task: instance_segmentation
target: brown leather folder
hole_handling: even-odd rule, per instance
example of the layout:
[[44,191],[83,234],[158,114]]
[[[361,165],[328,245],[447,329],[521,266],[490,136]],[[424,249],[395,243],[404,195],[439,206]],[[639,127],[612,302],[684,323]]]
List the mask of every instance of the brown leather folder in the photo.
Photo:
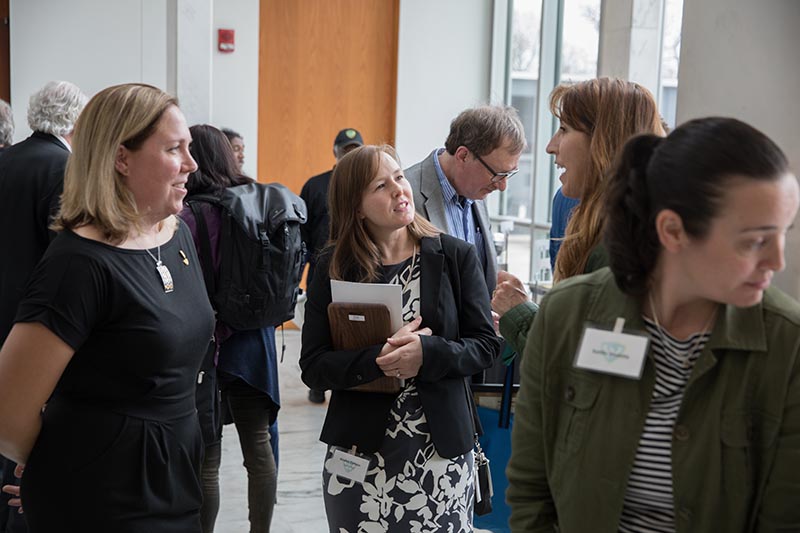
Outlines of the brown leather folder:
[[[335,349],[357,349],[377,344],[382,344],[393,334],[390,316],[388,308],[382,304],[374,304],[333,302],[328,305],[328,315],[333,345]],[[375,380],[349,389],[366,392],[374,392],[395,394],[401,390],[401,380],[394,377],[382,376]]]

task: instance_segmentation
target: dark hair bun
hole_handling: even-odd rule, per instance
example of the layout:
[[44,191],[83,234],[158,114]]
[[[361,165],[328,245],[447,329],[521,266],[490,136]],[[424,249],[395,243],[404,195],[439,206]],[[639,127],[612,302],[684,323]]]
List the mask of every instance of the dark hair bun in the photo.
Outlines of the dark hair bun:
[[642,135],[630,139],[621,151],[616,166],[608,178],[604,242],[608,252],[610,265],[620,289],[631,295],[644,294],[661,251],[661,246],[655,228],[655,218],[660,211],[668,209],[680,216],[684,230],[691,238],[702,239],[707,235],[713,221],[725,202],[725,192],[730,189],[730,180],[743,178],[762,181],[778,179],[788,171],[788,160],[778,146],[760,131],[736,119],[720,117],[710,117],[687,121],[665,138],[652,135]]
[[654,153],[663,142],[664,138],[650,134],[634,136],[624,146],[609,177],[606,198],[606,217],[604,233],[604,243],[608,252],[610,265],[620,289],[628,293],[635,294],[643,292],[646,287],[647,278],[657,258],[659,246],[652,219],[651,200],[647,177],[647,170]]

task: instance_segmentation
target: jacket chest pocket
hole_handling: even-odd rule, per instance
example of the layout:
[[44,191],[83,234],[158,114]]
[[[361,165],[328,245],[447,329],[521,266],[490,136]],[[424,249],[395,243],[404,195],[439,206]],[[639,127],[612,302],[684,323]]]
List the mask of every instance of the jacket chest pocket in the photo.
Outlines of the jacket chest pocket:
[[558,450],[570,453],[578,451],[584,444],[592,410],[597,400],[600,389],[600,383],[580,376],[568,375],[564,381],[559,386],[555,386],[550,390],[557,414],[556,445]]
[[749,492],[759,480],[766,476],[766,469],[769,465],[770,449],[773,449],[779,429],[779,420],[765,413],[745,412],[724,412],[721,421],[721,466],[722,486],[744,488]]

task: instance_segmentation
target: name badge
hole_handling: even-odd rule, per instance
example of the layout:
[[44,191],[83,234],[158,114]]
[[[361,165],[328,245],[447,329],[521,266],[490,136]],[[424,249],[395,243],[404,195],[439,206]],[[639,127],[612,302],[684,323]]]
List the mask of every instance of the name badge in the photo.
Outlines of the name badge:
[[333,454],[330,460],[326,461],[326,468],[330,474],[360,483],[363,483],[367,473],[369,465],[369,459],[357,455],[340,449],[334,449]]
[[640,379],[646,358],[649,340],[646,335],[623,333],[624,319],[618,318],[613,331],[596,328],[587,327],[584,331],[582,340],[574,362],[574,367],[635,379]]

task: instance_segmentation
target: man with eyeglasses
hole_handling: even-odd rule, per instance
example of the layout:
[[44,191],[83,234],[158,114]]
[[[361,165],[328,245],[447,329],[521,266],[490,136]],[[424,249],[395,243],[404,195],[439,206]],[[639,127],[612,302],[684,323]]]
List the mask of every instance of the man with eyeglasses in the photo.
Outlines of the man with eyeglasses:
[[446,233],[475,244],[481,262],[489,292],[493,292],[497,279],[497,258],[489,222],[488,211],[483,200],[489,194],[497,190],[506,190],[507,180],[517,173],[520,155],[526,144],[523,127],[516,110],[509,106],[485,105],[464,110],[451,122],[450,129],[444,148],[438,148],[422,161],[405,170],[405,175],[413,190],[416,210]]

